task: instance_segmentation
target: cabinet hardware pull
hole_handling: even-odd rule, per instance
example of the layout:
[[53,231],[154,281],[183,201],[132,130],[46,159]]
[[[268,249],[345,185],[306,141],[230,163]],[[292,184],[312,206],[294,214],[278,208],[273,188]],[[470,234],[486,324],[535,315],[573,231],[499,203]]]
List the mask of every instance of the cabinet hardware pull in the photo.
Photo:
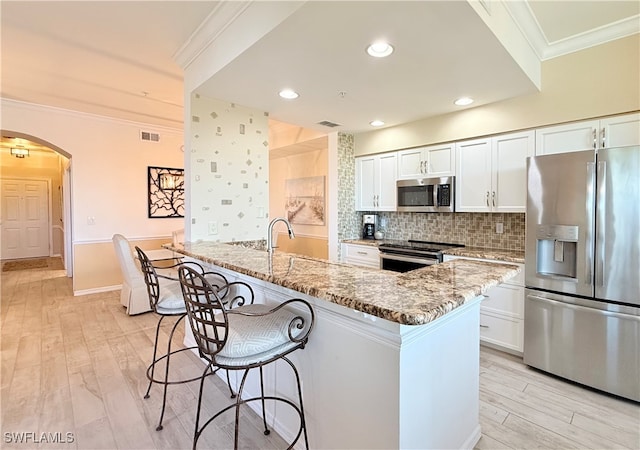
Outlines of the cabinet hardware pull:
[[494,207],[496,206],[495,199],[495,191],[493,191],[492,194],[492,206]]
[[480,324],[480,328],[489,328],[489,326]]
[[597,147],[597,132],[595,128],[594,128],[592,132],[593,136],[593,148],[596,149]]
[[603,127],[601,131],[602,143],[602,148],[606,148],[605,128]]
[[424,161],[421,161],[420,164],[420,173],[424,173]]
[[488,208],[489,204],[489,191],[486,191],[486,205]]
[[367,252],[361,251],[357,251],[357,253],[363,255],[367,255]]

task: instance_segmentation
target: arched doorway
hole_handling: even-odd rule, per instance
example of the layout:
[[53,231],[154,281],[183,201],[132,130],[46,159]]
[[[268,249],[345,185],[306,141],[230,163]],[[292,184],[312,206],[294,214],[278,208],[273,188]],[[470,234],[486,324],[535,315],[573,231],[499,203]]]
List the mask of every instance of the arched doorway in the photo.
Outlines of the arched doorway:
[[32,135],[3,129],[1,133],[0,147],[2,191],[2,259],[9,259],[37,256],[62,256],[68,277],[72,275],[72,229],[71,212],[72,208],[71,183],[71,155],[55,145]]

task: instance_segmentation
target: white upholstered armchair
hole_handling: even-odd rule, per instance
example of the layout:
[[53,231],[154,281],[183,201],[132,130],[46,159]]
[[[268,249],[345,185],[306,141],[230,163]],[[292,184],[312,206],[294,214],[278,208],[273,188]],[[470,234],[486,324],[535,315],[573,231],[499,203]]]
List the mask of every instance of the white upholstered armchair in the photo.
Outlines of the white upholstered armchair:
[[119,234],[114,234],[112,239],[123,277],[121,296],[121,304],[127,308],[127,314],[132,315],[143,313],[151,310],[149,299],[143,273],[134,258],[132,250],[127,239],[123,236]]

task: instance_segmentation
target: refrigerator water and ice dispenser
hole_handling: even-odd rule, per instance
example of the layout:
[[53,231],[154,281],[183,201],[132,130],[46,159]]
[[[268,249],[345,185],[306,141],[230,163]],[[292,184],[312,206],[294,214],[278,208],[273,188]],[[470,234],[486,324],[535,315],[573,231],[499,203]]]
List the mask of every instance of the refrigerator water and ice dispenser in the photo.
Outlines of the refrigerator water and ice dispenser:
[[544,276],[568,278],[577,281],[577,264],[578,226],[558,225],[538,225],[536,234],[537,244],[536,270],[539,275]]

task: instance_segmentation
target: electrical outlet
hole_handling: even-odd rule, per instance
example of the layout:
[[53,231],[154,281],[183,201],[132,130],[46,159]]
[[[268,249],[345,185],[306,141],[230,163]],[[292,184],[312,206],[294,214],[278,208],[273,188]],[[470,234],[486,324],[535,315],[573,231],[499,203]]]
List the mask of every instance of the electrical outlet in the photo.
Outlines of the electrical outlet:
[[87,224],[90,225],[95,225],[95,217],[92,216],[88,216],[87,219]]
[[502,234],[504,230],[503,225],[503,223],[496,223],[496,233],[498,234]]
[[217,235],[218,233],[218,222],[216,221],[212,221],[208,222],[208,234],[211,235]]

